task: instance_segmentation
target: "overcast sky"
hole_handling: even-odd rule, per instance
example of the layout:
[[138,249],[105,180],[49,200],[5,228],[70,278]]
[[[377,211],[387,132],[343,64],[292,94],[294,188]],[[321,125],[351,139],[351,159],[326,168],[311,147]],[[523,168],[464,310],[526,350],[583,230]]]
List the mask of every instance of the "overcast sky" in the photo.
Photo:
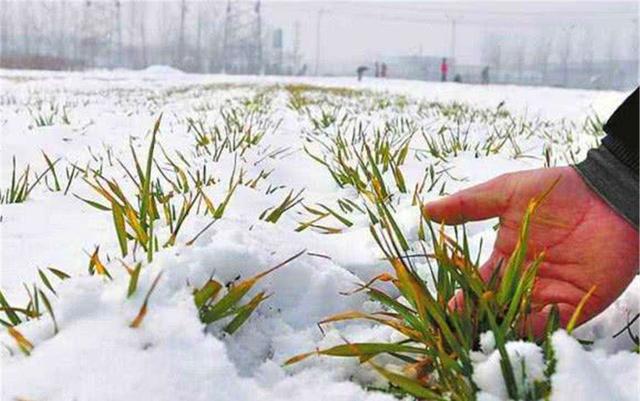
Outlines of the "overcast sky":
[[504,40],[507,46],[525,46],[530,53],[541,39],[552,40],[557,47],[566,36],[572,43],[572,58],[578,60],[583,52],[592,51],[594,59],[607,59],[612,56],[628,59],[637,56],[638,2],[587,1],[573,2],[548,1],[472,2],[451,1],[437,2],[427,1],[327,2],[307,1],[287,2],[267,0],[263,2],[263,14],[267,23],[284,28],[285,43],[289,45],[293,42],[296,21],[298,23],[300,50],[307,62],[315,63],[318,25],[319,20],[320,43],[319,50],[321,64],[339,63],[358,59],[383,58],[390,55],[417,54],[440,56],[455,56],[459,63],[477,64],[482,62],[482,53],[488,38]]
[[[638,1],[402,1],[289,1],[261,0],[261,14],[266,45],[271,46],[273,28],[282,28],[285,53],[290,54],[298,38],[298,53],[309,68],[308,73],[316,73],[316,62],[320,73],[352,71],[360,63],[389,60],[393,57],[418,55],[439,57],[454,57],[458,65],[498,65],[488,61],[489,47],[499,45],[502,64],[508,64],[519,57],[528,65],[535,65],[539,52],[549,54],[544,63],[558,63],[564,53],[567,61],[586,65],[593,61],[638,60]],[[32,44],[57,45],[49,43],[64,31],[66,40],[90,37],[111,40],[119,29],[114,17],[115,4],[122,3],[122,20],[125,44],[141,44],[140,25],[144,25],[144,43],[170,53],[179,41],[182,0],[1,0],[3,20],[8,21],[9,33],[18,47],[26,45],[25,32],[49,32]],[[221,48],[223,43],[227,0],[186,0],[186,40],[193,47],[199,28],[205,26],[201,43],[208,44],[208,49]],[[236,32],[253,34],[256,0],[232,0],[232,8],[245,17],[246,27]],[[237,20],[230,25],[232,30],[241,24]]]

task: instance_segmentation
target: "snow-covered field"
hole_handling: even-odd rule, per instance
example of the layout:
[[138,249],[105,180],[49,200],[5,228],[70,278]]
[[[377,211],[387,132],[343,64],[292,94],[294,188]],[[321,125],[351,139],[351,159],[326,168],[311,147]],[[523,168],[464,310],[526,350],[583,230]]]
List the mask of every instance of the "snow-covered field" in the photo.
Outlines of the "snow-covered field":
[[[625,93],[500,86],[479,86],[387,80],[357,82],[352,78],[266,78],[193,75],[159,69],[143,72],[56,73],[0,70],[0,188],[3,193],[11,184],[14,157],[18,177],[29,164],[30,185],[45,173],[24,202],[1,204],[1,291],[13,307],[25,307],[34,284],[48,297],[56,324],[40,298],[42,316],[16,326],[31,354],[27,355],[6,329],[0,334],[2,400],[391,400],[385,381],[367,366],[349,358],[314,357],[289,367],[282,363],[297,354],[342,343],[397,341],[389,327],[359,322],[317,326],[324,317],[348,310],[376,310],[380,307],[362,293],[342,295],[390,268],[369,232],[369,218],[346,204],[359,199],[352,187],[341,187],[319,160],[329,155],[327,144],[343,121],[346,132],[361,128],[366,135],[387,131],[394,141],[410,137],[408,153],[401,170],[407,191],[394,190],[397,218],[410,241],[417,241],[418,209],[412,202],[416,186],[423,200],[429,200],[510,171],[578,162],[598,141],[599,133],[584,122],[605,119],[623,99]],[[553,375],[551,400],[636,400],[640,390],[640,359],[627,332],[613,338],[639,310],[640,282],[636,279],[614,306],[569,336],[560,330],[553,338],[557,367]],[[83,200],[106,203],[92,186],[92,172],[117,181],[131,199],[135,199],[133,148],[144,170],[153,127],[161,114],[152,176],[175,193],[169,201],[179,215],[183,200],[196,195],[198,181],[203,192],[178,231],[174,246],[163,247],[174,229],[158,220],[154,233],[160,246],[152,261],[129,241],[127,256],[123,257],[111,212],[99,210]],[[263,290],[268,297],[233,335],[223,332],[225,321],[202,324],[192,293],[212,278],[223,284],[237,283],[284,261],[302,251],[302,255],[261,279],[247,295],[247,300]],[[478,400],[507,400],[497,351],[487,347],[475,355],[474,381],[480,389]],[[524,361],[528,379],[540,378],[544,366],[541,349],[533,343],[513,342],[507,347],[514,360]],[[198,137],[202,131],[225,137],[236,112],[240,134],[250,123],[254,134],[235,146]],[[495,220],[467,226],[475,254],[483,237],[483,255],[489,254]],[[130,328],[153,281],[162,272],[140,325]],[[99,245],[97,256],[112,277],[88,271],[89,261]],[[143,262],[136,291],[128,298],[132,266]],[[204,199],[217,207],[231,194],[222,217],[214,221]],[[71,278],[60,280],[48,268],[66,272]],[[45,273],[52,288],[48,288],[38,271]],[[575,338],[594,342],[583,347]],[[46,158],[55,164],[55,178]]]

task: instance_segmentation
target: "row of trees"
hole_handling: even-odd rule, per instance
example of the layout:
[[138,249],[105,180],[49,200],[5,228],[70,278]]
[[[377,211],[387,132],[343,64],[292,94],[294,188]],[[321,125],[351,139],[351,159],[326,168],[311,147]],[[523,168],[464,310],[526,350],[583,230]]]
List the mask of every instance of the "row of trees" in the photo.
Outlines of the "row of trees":
[[524,36],[507,36],[499,34],[490,34],[485,39],[483,49],[483,62],[494,71],[508,71],[519,80],[526,80],[531,72],[535,73],[537,79],[546,84],[556,84],[566,86],[575,86],[576,81],[590,81],[592,87],[623,87],[637,75],[638,63],[638,27],[628,23],[627,26],[614,30],[609,29],[606,36],[589,26],[580,28],[569,27],[543,30],[535,40],[528,41]]
[[[102,68],[142,68],[155,64],[171,65],[186,71],[213,73],[222,71],[234,73],[303,73],[303,57],[299,47],[300,24],[292,34],[293,49],[283,49],[282,30],[269,28],[262,24],[259,0],[245,1],[203,1],[185,0],[163,1],[111,0],[0,0],[0,67],[61,69]],[[605,25],[597,19],[587,24],[565,24],[557,26],[544,26],[537,37],[528,33],[516,34],[496,26],[493,33],[486,34],[481,65],[472,66],[469,76],[480,76],[476,69],[490,66],[492,81],[531,83],[586,86],[578,82],[594,82],[593,87],[622,87],[638,76],[638,34],[637,21],[630,23],[626,20],[618,26]],[[532,82],[528,76],[535,72],[538,82]]]
[[139,68],[153,64],[168,64],[188,71],[214,72],[222,70],[223,41],[226,4],[222,2],[172,2],[65,0],[52,2],[23,0],[19,1],[0,0],[0,48],[3,64],[20,64],[30,60],[57,64],[48,67],[77,68],[108,67]]

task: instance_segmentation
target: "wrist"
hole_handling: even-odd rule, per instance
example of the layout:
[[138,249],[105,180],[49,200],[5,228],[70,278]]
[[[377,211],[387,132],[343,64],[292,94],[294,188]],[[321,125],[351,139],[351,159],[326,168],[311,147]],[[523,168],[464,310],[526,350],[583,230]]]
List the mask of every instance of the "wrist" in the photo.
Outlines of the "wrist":
[[[639,203],[638,174],[628,165],[611,152],[607,146],[601,145],[600,147],[590,150],[585,160],[573,167],[588,186],[615,211],[634,227],[637,231],[639,215],[638,209]],[[638,163],[635,159],[636,169]]]

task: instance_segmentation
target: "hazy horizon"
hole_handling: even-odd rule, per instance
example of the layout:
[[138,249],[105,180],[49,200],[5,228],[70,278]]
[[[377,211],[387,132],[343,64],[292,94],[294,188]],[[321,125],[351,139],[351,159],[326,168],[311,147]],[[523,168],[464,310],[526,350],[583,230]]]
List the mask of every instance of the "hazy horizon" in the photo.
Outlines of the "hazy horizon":
[[[303,73],[325,75],[352,73],[359,64],[372,65],[374,61],[387,62],[404,57],[450,58],[461,71],[488,65],[495,70],[515,70],[520,75],[545,69],[550,65],[582,65],[588,76],[594,64],[608,62],[612,69],[622,62],[629,64],[614,74],[637,74],[638,46],[638,2],[588,1],[584,2],[556,1],[463,2],[459,1],[345,1],[337,2],[301,1],[152,1],[84,0],[14,1],[2,0],[2,55],[16,57],[22,54],[53,55],[82,62],[84,66],[139,68],[152,64],[166,64],[187,70],[204,72],[229,71],[233,64],[260,64],[252,67],[236,67],[237,71],[294,73],[306,66]],[[256,60],[235,61],[239,56]]]

